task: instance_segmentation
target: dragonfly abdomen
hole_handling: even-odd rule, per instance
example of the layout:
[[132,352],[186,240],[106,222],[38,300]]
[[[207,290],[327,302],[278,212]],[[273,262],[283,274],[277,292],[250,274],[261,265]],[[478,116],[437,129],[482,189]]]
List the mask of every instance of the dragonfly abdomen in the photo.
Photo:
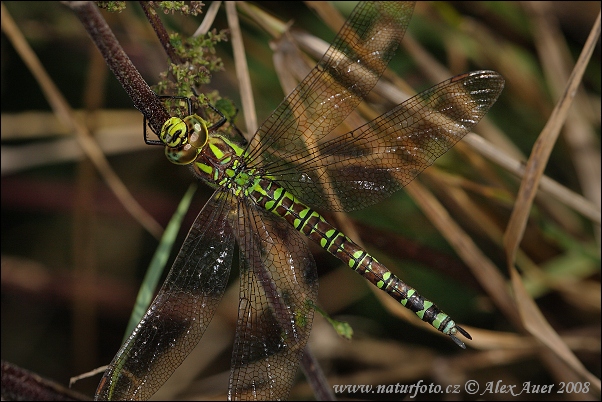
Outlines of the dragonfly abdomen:
[[405,283],[362,248],[337,229],[328,223],[320,214],[296,199],[293,195],[277,183],[269,179],[263,178],[257,178],[254,184],[248,190],[248,196],[254,200],[258,205],[286,219],[295,229],[309,237],[327,251],[345,263],[351,268],[413,312],[422,320],[428,323],[441,332],[450,336],[460,347],[466,347],[455,335],[459,332],[471,340],[470,335],[460,327],[445,313],[432,302],[422,296],[413,288]]

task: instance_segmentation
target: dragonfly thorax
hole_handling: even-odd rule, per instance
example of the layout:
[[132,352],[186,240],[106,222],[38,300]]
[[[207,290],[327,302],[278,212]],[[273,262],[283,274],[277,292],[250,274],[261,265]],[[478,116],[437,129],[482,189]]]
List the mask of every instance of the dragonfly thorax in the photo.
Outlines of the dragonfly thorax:
[[195,175],[213,187],[221,187],[225,186],[233,188],[237,191],[246,187],[253,182],[252,173],[245,169],[244,156],[244,149],[233,142],[220,135],[211,134],[206,144],[192,165]]

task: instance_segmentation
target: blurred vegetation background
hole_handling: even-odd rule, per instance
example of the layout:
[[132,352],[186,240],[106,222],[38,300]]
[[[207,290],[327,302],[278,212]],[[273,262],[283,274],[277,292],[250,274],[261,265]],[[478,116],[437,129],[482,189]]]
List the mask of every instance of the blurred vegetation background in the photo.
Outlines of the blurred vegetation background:
[[[521,179],[463,142],[419,177],[500,275],[487,283],[473,274],[467,263],[424,212],[425,206],[403,190],[378,205],[345,216],[325,215],[336,224],[353,228],[372,254],[473,333],[468,352],[461,350],[417,320],[384,305],[368,283],[316,247],[312,247],[320,276],[320,305],[334,317],[349,322],[356,332],[353,341],[342,340],[317,313],[310,343],[331,384],[412,384],[421,380],[444,385],[503,380],[506,384],[557,384],[552,394],[521,394],[521,400],[600,399],[594,385],[589,394],[556,394],[560,381],[586,381],[577,371],[566,370],[509,317],[516,307],[498,305],[490,289],[510,292],[502,236],[513,208]],[[2,359],[67,385],[69,378],[109,363],[119,346],[141,280],[157,245],[157,239],[126,211],[81,150],[72,134],[57,120],[36,81],[3,33],[1,42],[2,150]],[[505,91],[476,131],[488,139],[500,155],[524,162],[552,112],[600,10],[600,2],[419,2],[403,42],[385,78],[419,91],[456,74],[481,69],[496,70],[507,79]],[[570,115],[547,164],[545,174],[573,193],[551,192],[538,194],[521,247],[520,266],[526,287],[547,320],[594,378],[600,378],[600,46],[599,39]],[[142,117],[108,69],[75,15],[60,2],[2,2],[56,85],[92,132],[121,181],[143,208],[164,228],[193,178],[189,170],[166,162],[162,149],[143,144]],[[225,399],[238,297],[235,269],[229,287],[216,316],[197,349],[156,398]],[[274,65],[270,34],[239,6],[241,27],[259,123],[265,119],[284,97]],[[157,82],[168,61],[138,4],[130,2],[122,13],[102,12],[127,54],[150,85]],[[251,4],[296,29],[330,42],[336,34],[309,4],[298,2],[260,2]],[[217,91],[240,108],[236,126],[247,132],[230,41],[216,47],[225,66],[203,90]],[[160,15],[168,29],[190,36],[204,18],[176,14]],[[201,185],[183,224],[172,258],[212,190]],[[507,399],[508,394],[456,395],[440,394],[439,399]],[[300,373],[291,399],[312,398],[311,391]],[[74,388],[93,396],[100,375],[78,382]],[[229,28],[222,7],[212,24],[217,30]],[[356,2],[337,2],[335,6],[345,18]],[[372,400],[365,394],[339,396]],[[392,394],[378,397],[396,400],[404,396]],[[415,399],[431,400],[436,395],[418,395]]]

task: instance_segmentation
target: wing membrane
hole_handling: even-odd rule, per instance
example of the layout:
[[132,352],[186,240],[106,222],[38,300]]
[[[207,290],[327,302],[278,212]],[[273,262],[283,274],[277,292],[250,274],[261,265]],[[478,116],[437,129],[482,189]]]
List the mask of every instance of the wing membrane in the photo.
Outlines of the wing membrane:
[[305,202],[316,207],[348,211],[374,204],[406,185],[468,133],[479,121],[496,101],[504,86],[504,80],[498,73],[491,71],[478,71],[451,78],[413,97],[372,121],[352,131],[333,139],[315,144],[308,152],[313,156],[297,164],[290,162],[271,174]]
[[309,337],[313,315],[312,303],[316,303],[318,282],[315,263],[303,237],[283,219],[248,202],[241,200],[238,226],[241,266],[240,302],[230,381],[229,398],[239,400],[286,400],[292,386],[304,348]]
[[410,20],[414,6],[414,2],[361,2],[354,10],[326,53],[303,81],[284,100],[259,128],[249,147],[250,166],[260,165],[268,170],[273,166],[280,166],[284,158],[293,157],[297,160],[312,157],[307,148],[307,141],[318,141],[328,134],[348,116],[372,89],[386,68],[404,34]]
[[96,399],[107,400],[146,400],[150,398],[189,354],[201,338],[213,316],[227,284],[232,260],[235,237],[226,217],[232,212],[233,203],[229,194],[217,191],[197,216],[164,284],[144,317],[110,364],[97,390]]

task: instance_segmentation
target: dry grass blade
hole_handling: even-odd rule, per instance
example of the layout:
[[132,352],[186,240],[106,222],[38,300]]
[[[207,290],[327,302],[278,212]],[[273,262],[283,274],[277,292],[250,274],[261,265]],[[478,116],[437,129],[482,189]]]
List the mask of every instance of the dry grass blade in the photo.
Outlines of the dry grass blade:
[[516,251],[520,243],[533,200],[551,151],[554,146],[567,115],[588,62],[594,51],[596,43],[600,35],[600,20],[599,15],[580,57],[576,64],[562,96],[535,144],[525,170],[527,174],[523,179],[517,202],[506,231],[505,240],[505,247],[509,264],[514,260]]
[[215,17],[217,14],[221,5],[221,1],[215,1],[211,3],[204,17],[203,21],[193,35],[193,36],[197,36],[206,34],[214,23]]
[[[547,194],[585,216],[593,222],[599,224],[602,222],[602,216],[599,208],[593,202],[563,186],[556,181],[544,175],[541,177],[539,189],[543,194]],[[519,160],[515,159],[508,154],[500,151],[497,147],[483,138],[470,132],[465,139],[467,143],[481,154],[505,169],[510,172],[512,172],[518,177],[524,177],[525,173],[525,165]]]
[[598,393],[600,393],[601,381],[591,374],[574,355],[549,324],[531,297],[525,289],[520,275],[515,268],[514,263],[523,235],[536,191],[549,157],[563,125],[586,67],[600,35],[600,13],[597,19],[588,39],[571,75],[562,96],[536,142],[526,167],[526,174],[522,181],[517,200],[504,237],[504,245],[516,302],[526,329],[551,350],[585,380],[590,381]]
[[257,129],[257,120],[251,85],[244,47],[240,27],[238,20],[238,16],[234,2],[226,2],[226,10],[232,37],[232,43],[235,63],[236,73],[238,79],[243,108],[244,108],[244,115],[247,131],[247,140],[253,135]]
[[[562,137],[570,147],[572,159],[585,196],[600,210],[601,202],[601,164],[598,143],[593,127],[599,118],[595,118],[598,111],[593,110],[581,85],[576,91],[574,98],[574,106],[567,116]],[[570,52],[557,24],[554,19],[548,18],[550,4],[533,2],[527,8],[533,15],[535,31],[535,44],[545,72],[551,87],[551,91],[554,97],[560,99],[570,73],[570,64],[565,60],[571,60]],[[600,230],[598,229],[598,237],[600,240]]]
[[71,127],[80,145],[114,193],[131,215],[157,239],[161,237],[163,229],[140,205],[134,198],[110,166],[98,144],[90,134],[85,126],[76,119],[73,111],[49,76],[21,33],[3,4],[2,5],[2,29],[11,40],[13,44],[32,73],[37,80],[58,117],[64,125]]

